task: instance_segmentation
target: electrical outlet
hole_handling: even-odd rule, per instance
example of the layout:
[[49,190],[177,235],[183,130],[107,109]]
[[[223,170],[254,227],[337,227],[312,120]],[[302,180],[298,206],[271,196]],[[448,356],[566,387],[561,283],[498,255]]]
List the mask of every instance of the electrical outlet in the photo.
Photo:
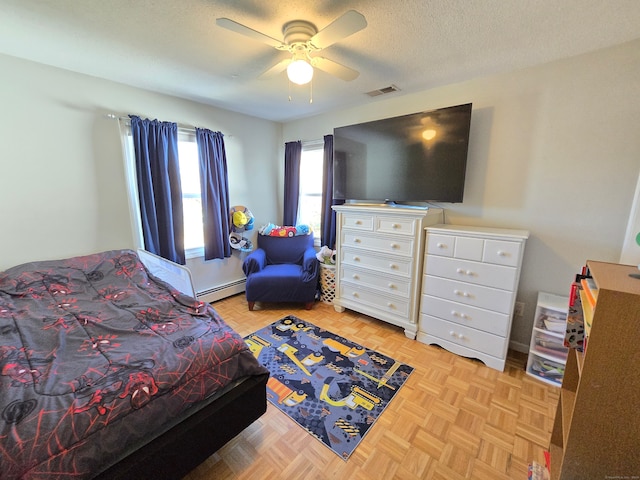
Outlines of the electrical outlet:
[[525,303],[523,302],[515,302],[514,312],[514,316],[522,317],[524,314]]

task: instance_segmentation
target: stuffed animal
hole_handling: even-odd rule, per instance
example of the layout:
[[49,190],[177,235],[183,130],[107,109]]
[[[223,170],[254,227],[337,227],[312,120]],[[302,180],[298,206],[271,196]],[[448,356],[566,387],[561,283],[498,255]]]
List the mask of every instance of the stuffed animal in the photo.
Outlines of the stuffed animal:
[[249,220],[249,219],[245,213],[241,211],[235,211],[232,216],[234,226],[238,228],[243,228],[248,224]]
[[334,265],[336,261],[336,251],[331,249],[325,245],[317,252],[316,257],[320,262],[329,265]]
[[270,235],[274,228],[278,228],[275,224],[271,223],[269,223],[259,228],[259,233],[263,235]]
[[299,224],[295,226],[296,230],[296,235],[308,235],[310,232],[310,228],[308,225],[304,224]]

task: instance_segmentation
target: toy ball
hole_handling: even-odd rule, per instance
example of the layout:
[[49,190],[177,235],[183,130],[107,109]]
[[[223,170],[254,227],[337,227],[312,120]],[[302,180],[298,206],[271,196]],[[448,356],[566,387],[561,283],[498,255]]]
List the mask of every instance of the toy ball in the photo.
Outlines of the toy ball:
[[241,228],[245,226],[248,222],[248,219],[244,212],[238,211],[237,211],[233,213],[233,223],[236,227]]

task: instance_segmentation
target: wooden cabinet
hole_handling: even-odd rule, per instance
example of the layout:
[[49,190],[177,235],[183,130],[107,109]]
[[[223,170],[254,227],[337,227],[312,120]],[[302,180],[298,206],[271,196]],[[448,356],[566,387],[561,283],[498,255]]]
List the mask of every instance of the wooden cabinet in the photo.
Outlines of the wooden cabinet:
[[539,291],[534,320],[526,370],[527,374],[552,385],[561,386],[567,358],[568,350],[564,345],[569,298]]
[[640,280],[629,276],[638,273],[637,267],[590,261],[587,265],[598,289],[597,300],[593,314],[592,324],[584,353],[571,348],[568,357],[550,444],[551,479],[572,480],[618,478],[637,478],[640,474],[640,350]]
[[336,291],[333,302],[335,310],[340,312],[347,308],[404,328],[406,337],[414,339],[417,331],[417,319],[422,268],[421,258],[424,251],[423,227],[443,222],[442,210],[436,208],[422,209],[366,205],[342,205],[333,207],[337,215],[337,238]]
[[426,228],[426,250],[424,262],[419,324],[417,339],[423,343],[436,344],[456,354],[482,360],[487,366],[504,371],[515,301],[520,274],[525,242],[529,235],[528,231],[451,225],[438,225]]

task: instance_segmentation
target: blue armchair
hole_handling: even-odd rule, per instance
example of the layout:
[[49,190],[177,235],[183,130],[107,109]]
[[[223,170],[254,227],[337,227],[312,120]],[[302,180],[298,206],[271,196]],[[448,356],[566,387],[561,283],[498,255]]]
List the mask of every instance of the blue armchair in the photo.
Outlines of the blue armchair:
[[248,302],[249,310],[253,310],[255,302],[297,302],[304,303],[306,310],[311,309],[315,300],[318,284],[319,264],[313,244],[313,235],[308,235],[285,237],[258,235],[257,248],[247,256],[243,263],[243,270],[247,278],[246,285],[246,297]]

